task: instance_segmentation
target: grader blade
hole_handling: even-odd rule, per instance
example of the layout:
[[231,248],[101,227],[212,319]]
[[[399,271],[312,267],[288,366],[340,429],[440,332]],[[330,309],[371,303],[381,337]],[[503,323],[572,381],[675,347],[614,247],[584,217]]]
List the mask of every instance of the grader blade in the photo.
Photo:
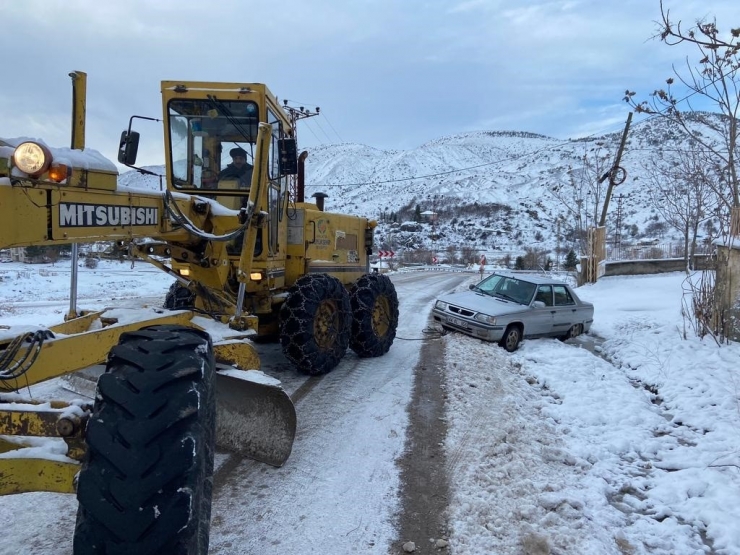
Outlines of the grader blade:
[[288,458],[291,452],[296,430],[296,412],[291,399],[275,380],[258,371],[244,371],[233,369],[227,369],[217,372],[217,416],[216,421],[218,446],[238,453],[246,457],[278,467],[282,466]]
[[60,383],[63,389],[87,399],[94,400],[96,395],[97,381],[101,374],[105,371],[105,367],[101,365],[97,365],[61,376]]

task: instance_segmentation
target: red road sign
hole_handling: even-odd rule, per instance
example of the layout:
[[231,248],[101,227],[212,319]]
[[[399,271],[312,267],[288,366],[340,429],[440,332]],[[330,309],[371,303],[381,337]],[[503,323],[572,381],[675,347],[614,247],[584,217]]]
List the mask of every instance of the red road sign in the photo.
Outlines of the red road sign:
[[380,259],[381,258],[388,257],[386,258],[394,257],[395,253],[394,251],[378,251],[378,255]]

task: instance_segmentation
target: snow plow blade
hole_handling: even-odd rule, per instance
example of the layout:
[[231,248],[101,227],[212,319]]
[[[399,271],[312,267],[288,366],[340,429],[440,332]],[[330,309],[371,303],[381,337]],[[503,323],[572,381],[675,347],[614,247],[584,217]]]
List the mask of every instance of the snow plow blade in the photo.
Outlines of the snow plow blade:
[[277,381],[258,371],[245,371],[234,369],[217,371],[217,413],[216,422],[218,447],[235,452],[246,457],[278,467],[282,466],[288,458],[291,452],[296,430],[296,415],[295,408],[290,398]]

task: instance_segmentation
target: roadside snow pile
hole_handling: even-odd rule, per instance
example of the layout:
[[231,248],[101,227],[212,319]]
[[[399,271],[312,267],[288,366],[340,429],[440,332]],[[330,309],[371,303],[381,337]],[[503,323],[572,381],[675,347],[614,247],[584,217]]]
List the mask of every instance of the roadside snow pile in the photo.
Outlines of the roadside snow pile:
[[603,352],[614,365],[578,346],[550,339],[528,340],[511,356],[497,346],[456,334],[445,336],[449,431],[447,450],[453,496],[450,512],[450,541],[457,555],[487,553],[530,553],[647,554],[740,553],[740,477],[737,444],[740,427],[738,408],[738,345],[722,345],[692,337],[681,340],[681,274],[633,278],[607,278],[594,285],[578,288],[579,296],[597,306],[593,332],[604,337]]

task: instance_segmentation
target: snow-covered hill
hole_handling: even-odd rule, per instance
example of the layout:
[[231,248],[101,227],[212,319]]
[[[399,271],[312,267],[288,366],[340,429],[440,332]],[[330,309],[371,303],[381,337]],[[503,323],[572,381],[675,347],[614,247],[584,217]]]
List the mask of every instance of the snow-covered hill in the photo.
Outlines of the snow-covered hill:
[[[612,166],[622,135],[622,131],[602,136],[564,141],[531,133],[512,131],[482,131],[457,134],[433,140],[413,150],[386,151],[359,144],[324,145],[310,149],[306,164],[306,198],[319,191],[328,194],[326,210],[367,216],[379,221],[377,248],[397,251],[426,249],[441,253],[454,249],[489,253],[489,260],[506,254],[519,255],[528,247],[554,252],[557,247],[578,249],[578,239],[587,227],[600,220],[608,181],[597,185],[598,178]],[[613,235],[617,227],[622,240],[656,239],[666,241],[678,238],[678,233],[665,226],[649,200],[644,166],[654,157],[674,155],[676,149],[687,144],[681,133],[659,117],[632,125],[621,164],[627,173],[627,180],[614,190],[607,217],[608,235]],[[121,185],[159,189],[159,180],[127,171],[119,179]],[[420,219],[421,225],[402,225]]]

